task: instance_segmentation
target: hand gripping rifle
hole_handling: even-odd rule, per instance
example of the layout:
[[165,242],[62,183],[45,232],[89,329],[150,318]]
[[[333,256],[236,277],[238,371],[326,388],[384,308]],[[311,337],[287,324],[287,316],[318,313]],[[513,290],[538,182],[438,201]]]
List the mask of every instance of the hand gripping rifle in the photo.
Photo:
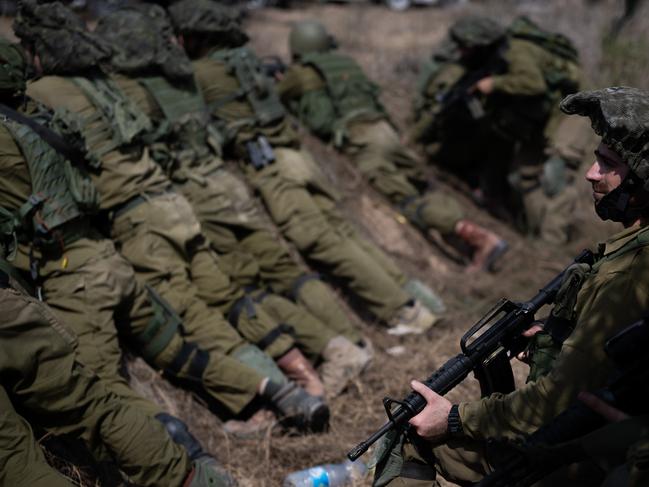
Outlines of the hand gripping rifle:
[[[494,392],[506,393],[515,389],[513,373],[509,361],[526,347],[527,341],[521,334],[533,323],[535,313],[544,305],[553,302],[562,282],[565,269],[545,286],[529,301],[522,303],[516,303],[503,298],[461,338],[460,344],[462,352],[449,360],[440,368],[424,381],[425,385],[438,394],[444,395],[460,383],[473,371],[480,384],[483,397]],[[353,461],[367,451],[370,446],[389,431],[405,427],[410,419],[423,410],[427,401],[419,394],[413,391],[402,401],[385,397],[383,402],[389,421],[366,440],[360,443],[347,454],[348,458]],[[593,263],[593,254],[585,249],[574,261],[574,263]]]
[[[585,453],[570,443],[606,425],[608,421],[602,416],[581,402],[576,402],[549,423],[541,427],[527,438],[520,451],[514,453],[491,473],[478,483],[476,487],[529,487],[549,475],[562,466],[585,459]],[[608,356],[617,366],[617,374],[607,387],[594,393],[599,398],[631,415],[639,415],[649,413],[649,392],[645,386],[649,378],[649,358],[646,354],[649,344],[649,318],[645,318],[628,327],[607,341],[604,348]],[[538,448],[545,449],[560,446],[565,443],[567,448],[561,448],[546,455],[545,461],[540,461],[535,452]],[[638,435],[644,434],[641,430]]]

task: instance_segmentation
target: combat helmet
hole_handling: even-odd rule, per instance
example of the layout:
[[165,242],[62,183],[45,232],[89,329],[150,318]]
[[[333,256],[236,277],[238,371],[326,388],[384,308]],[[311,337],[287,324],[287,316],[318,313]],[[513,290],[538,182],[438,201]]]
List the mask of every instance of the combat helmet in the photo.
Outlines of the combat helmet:
[[192,70],[191,63],[181,46],[173,42],[174,34],[173,27],[164,9],[156,4],[137,4],[116,10],[100,18],[94,33],[106,42],[112,46],[111,66],[119,72],[130,74],[141,74],[161,70],[167,76],[174,78],[187,78],[192,76]]
[[327,31],[325,27],[320,22],[313,20],[307,20],[295,23],[290,31],[289,40],[289,48],[293,57],[297,58],[309,53],[325,52],[336,46],[333,38]]
[[493,19],[483,16],[467,16],[460,19],[454,23],[449,32],[451,39],[457,43],[462,47],[469,48],[482,48],[487,47],[505,38],[506,34],[506,29]]
[[14,31],[24,45],[33,50],[39,57],[43,71],[47,74],[75,74],[95,67],[110,56],[110,48],[96,36],[87,30],[83,21],[71,10],[59,2],[40,4],[33,0],[23,0],[13,25]]
[[7,97],[19,96],[24,93],[26,86],[27,69],[28,65],[26,61],[24,53],[19,45],[12,43],[5,39],[0,37],[0,96]]
[[616,221],[624,221],[633,216],[633,209],[629,207],[629,196],[644,193],[649,197],[649,92],[630,87],[612,87],[603,89],[586,91],[567,96],[559,106],[564,113],[581,115],[589,117],[594,131],[601,137],[604,144],[620,156],[629,167],[630,173],[617,188],[609,193],[596,204],[596,211],[601,218]]
[[169,14],[177,33],[187,36],[193,36],[210,39],[212,43],[230,47],[237,47],[246,43],[249,38],[242,29],[240,13],[234,9],[211,0],[180,0],[172,4],[168,9]]

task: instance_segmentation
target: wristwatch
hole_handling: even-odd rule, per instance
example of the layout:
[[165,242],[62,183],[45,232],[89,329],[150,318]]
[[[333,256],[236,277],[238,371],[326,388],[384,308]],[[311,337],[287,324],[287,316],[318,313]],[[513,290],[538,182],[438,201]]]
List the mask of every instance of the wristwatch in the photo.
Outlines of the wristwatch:
[[447,425],[447,431],[451,437],[455,437],[459,436],[463,434],[463,428],[461,420],[459,413],[459,406],[456,404],[452,405],[448,415]]

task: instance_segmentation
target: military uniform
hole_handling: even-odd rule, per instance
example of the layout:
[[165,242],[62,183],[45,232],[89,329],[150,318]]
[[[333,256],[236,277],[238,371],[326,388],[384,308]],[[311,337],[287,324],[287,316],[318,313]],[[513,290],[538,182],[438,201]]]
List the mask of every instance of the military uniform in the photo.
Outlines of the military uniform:
[[[277,88],[282,99],[303,124],[326,140],[333,140],[336,147],[351,157],[356,166],[376,190],[392,203],[414,224],[423,230],[434,229],[446,235],[454,233],[456,224],[464,217],[463,212],[456,200],[436,191],[427,191],[428,184],[416,155],[401,144],[399,137],[377,99],[379,89],[366,78],[359,66],[350,58],[336,52],[306,54],[289,68]],[[347,97],[337,101],[331,94],[338,92],[346,93]],[[342,88],[349,85],[357,88],[353,90]]]
[[[207,130],[201,127],[192,127],[192,133],[195,147],[187,145],[184,150],[179,147],[184,143],[171,135],[168,145],[172,157],[180,161],[169,168],[169,175],[175,186],[190,202],[200,220],[211,245],[219,254],[219,263],[228,263],[224,270],[242,287],[253,289],[260,286],[260,268],[255,257],[237,246],[237,226],[247,233],[248,228],[254,229],[251,240],[268,244],[264,246],[272,254],[271,259],[292,263],[290,256],[272,236],[267,225],[243,183],[225,167],[223,162],[195,135]],[[175,130],[181,130],[179,121],[200,113],[203,106],[199,93],[186,86],[178,88],[161,76],[144,78],[117,76],[115,81],[129,98],[140,102],[139,106],[150,109],[146,114],[159,123],[179,124]],[[260,290],[257,294],[256,303],[279,322],[291,326],[296,343],[311,357],[317,357],[335,335],[334,331],[327,328],[316,319],[286,299]],[[170,118],[166,118],[159,104],[169,100],[169,93],[176,94],[176,99],[182,100],[182,109],[176,104],[176,114],[169,113],[175,106],[164,106]],[[198,108],[197,112],[186,111],[191,104],[191,99]],[[289,271],[300,276],[300,270],[294,263]],[[345,328],[345,322],[336,324],[337,328]],[[240,217],[235,211],[244,206]],[[347,334],[354,335],[352,329],[346,329]]]
[[[586,276],[567,315],[571,331],[549,371],[509,394],[496,393],[479,400],[459,403],[457,422],[461,425],[444,445],[425,444],[416,451],[408,444],[404,450],[414,464],[433,463],[446,478],[457,482],[476,481],[491,468],[484,454],[486,440],[494,438],[515,439],[534,431],[551,420],[570,405],[582,390],[597,390],[607,385],[616,370],[614,364],[605,353],[604,343],[631,323],[638,321],[646,312],[649,302],[647,271],[649,264],[649,229],[644,201],[649,191],[649,164],[646,148],[639,141],[644,140],[649,129],[649,94],[633,88],[609,88],[571,95],[562,101],[561,108],[565,113],[588,116],[596,133],[602,136],[602,143],[620,159],[610,163],[628,165],[628,173],[617,183],[605,179],[618,166],[607,166],[602,158],[597,163],[608,190],[596,201],[595,210],[600,217],[623,223],[626,228],[600,245],[596,261]],[[385,485],[394,473],[402,470],[402,478],[394,481],[394,485],[413,485],[417,482],[399,462],[383,457],[383,467],[377,478],[377,485]],[[594,186],[601,179],[589,177]],[[565,306],[568,301],[558,303]]]
[[[565,117],[557,108],[559,98],[578,89],[581,75],[576,52],[569,41],[562,36],[542,31],[526,18],[518,18],[507,31],[496,26],[490,29],[487,47],[480,44],[480,24],[490,20],[466,18],[451,28],[451,35],[458,43],[478,43],[476,49],[483,49],[474,61],[465,61],[459,54],[443,55],[423,80],[413,137],[423,142],[431,142],[431,157],[439,164],[466,178],[473,187],[481,189],[485,202],[499,212],[512,205],[521,206],[522,212],[514,217],[530,233],[549,243],[566,243],[575,231],[572,220],[577,195],[573,184],[575,171],[581,160],[562,150],[568,144],[582,144],[579,151],[583,153],[582,123]],[[438,100],[451,96],[454,85],[481,71],[492,80],[492,91],[487,95],[471,95],[472,102],[484,105],[483,109],[469,117],[440,116],[441,110]],[[466,145],[467,132],[473,141]]]
[[0,386],[0,438],[0,481],[4,485],[46,487],[71,487],[75,485],[49,466],[40,447],[37,443],[28,422],[16,412],[4,388]]
[[[45,467],[43,456],[38,450],[25,423],[17,418],[10,405],[20,408],[21,413],[40,427],[55,434],[65,434],[81,437],[95,456],[101,459],[117,461],[121,469],[138,485],[160,485],[181,486],[191,469],[190,461],[181,448],[171,441],[160,424],[133,407],[127,405],[96,376],[75,360],[73,348],[76,340],[73,333],[63,326],[41,302],[26,296],[2,273],[3,286],[0,290],[2,296],[3,312],[0,322],[0,370],[3,378],[0,392],[2,431],[0,435],[3,453],[0,457],[0,479],[7,485],[44,485],[67,486],[72,484]],[[29,458],[28,462],[18,456],[22,451]]]
[[[629,324],[638,320],[649,305],[649,282],[643,277],[649,268],[649,249],[646,245],[647,227],[631,227],[614,236],[601,246],[600,259],[591,275],[584,283],[579,293],[575,310],[576,319],[574,332],[564,343],[560,353],[549,374],[525,385],[510,394],[495,394],[477,401],[459,403],[459,412],[462,423],[463,435],[437,447],[429,446],[436,460],[436,468],[446,479],[456,482],[476,482],[492,468],[485,458],[485,440],[492,438],[518,438],[534,431],[568,407],[582,390],[596,390],[607,385],[613,368],[604,351],[604,342]],[[407,462],[421,463],[423,458],[408,443],[403,451]],[[431,481],[417,481],[407,478],[393,480],[389,485],[431,485]]]
[[[44,298],[61,320],[65,320],[78,337],[77,353],[80,361],[103,378],[113,390],[134,403],[152,417],[162,411],[159,407],[135,393],[121,374],[122,358],[118,335],[128,340],[138,352],[154,365],[180,377],[191,377],[189,363],[175,370],[174,363],[181,350],[191,346],[171,323],[157,321],[148,296],[136,280],[132,267],[116,252],[112,242],[102,238],[96,230],[92,230],[88,220],[75,200],[66,178],[74,177],[71,170],[64,174],[65,160],[27,126],[6,119],[0,128],[0,206],[13,212],[23,210],[26,215],[33,215],[34,223],[28,222],[21,239],[25,239],[42,225],[54,232],[51,238],[55,240],[47,245],[22,245],[15,261],[17,267],[27,272],[38,262],[37,282],[41,285]],[[263,376],[217,352],[205,377],[216,396],[226,405],[234,404],[231,397],[237,395],[234,384],[241,384],[242,393],[252,399]],[[30,195],[48,194],[40,209],[26,212],[24,207],[30,203]],[[247,374],[252,378],[247,381],[241,381]],[[79,174],[76,184],[83,184]]]
[[[361,249],[366,245],[354,230],[348,229],[340,230],[339,223],[345,221],[336,208],[337,193],[331,188],[310,154],[297,146],[297,140],[284,115],[271,125],[257,127],[254,110],[246,101],[235,100],[212,112],[219,118],[231,123],[244,119],[251,120],[251,125],[240,130],[236,137],[235,154],[241,161],[242,168],[254,188],[258,191],[275,223],[279,226],[283,233],[307,258],[343,280],[351,290],[366,302],[370,311],[381,319],[389,320],[397,309],[407,303],[410,298],[400,287],[406,282],[402,274],[397,282],[380,267]],[[226,63],[215,59],[204,58],[193,62],[197,82],[209,105],[241,89],[237,78],[231,74]],[[253,141],[258,134],[263,134],[273,146],[275,161],[267,166],[258,170],[247,163],[246,142]]]

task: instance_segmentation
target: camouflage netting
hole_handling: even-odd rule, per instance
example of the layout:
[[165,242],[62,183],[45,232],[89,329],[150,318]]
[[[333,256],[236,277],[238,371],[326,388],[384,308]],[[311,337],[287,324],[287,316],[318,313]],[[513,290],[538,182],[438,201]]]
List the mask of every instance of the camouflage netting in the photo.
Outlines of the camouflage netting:
[[491,18],[483,16],[467,16],[458,20],[450,29],[450,37],[464,47],[474,48],[485,47],[490,45],[505,37],[506,33],[505,28]]
[[221,43],[234,46],[245,44],[248,40],[248,36],[242,31],[240,15],[238,11],[210,0],[181,0],[171,5],[168,10],[175,27],[179,33],[206,36],[219,36]]
[[19,46],[10,42],[6,39],[0,38],[0,93],[10,95],[19,94],[25,92],[25,82],[27,65],[25,61],[24,54]]
[[58,2],[37,5],[34,1],[23,1],[14,23],[15,34],[25,43],[30,46],[39,57],[44,73],[49,74],[63,74],[78,73],[93,67],[110,56],[110,48],[94,35],[87,31],[83,20],[62,4]]
[[581,92],[567,97],[561,102],[561,110],[568,114],[576,114],[589,117],[595,132],[602,137],[603,143],[619,154],[629,166],[632,172],[644,182],[644,188],[649,191],[649,92],[629,87],[612,87],[610,88]]
[[152,4],[142,4],[115,11],[102,17],[97,24],[95,34],[112,46],[111,64],[117,71],[130,74],[143,73],[154,73],[160,69],[167,76],[174,78],[187,78],[192,76],[192,69],[190,61],[185,54],[183,48],[173,41],[173,27],[163,8]]

